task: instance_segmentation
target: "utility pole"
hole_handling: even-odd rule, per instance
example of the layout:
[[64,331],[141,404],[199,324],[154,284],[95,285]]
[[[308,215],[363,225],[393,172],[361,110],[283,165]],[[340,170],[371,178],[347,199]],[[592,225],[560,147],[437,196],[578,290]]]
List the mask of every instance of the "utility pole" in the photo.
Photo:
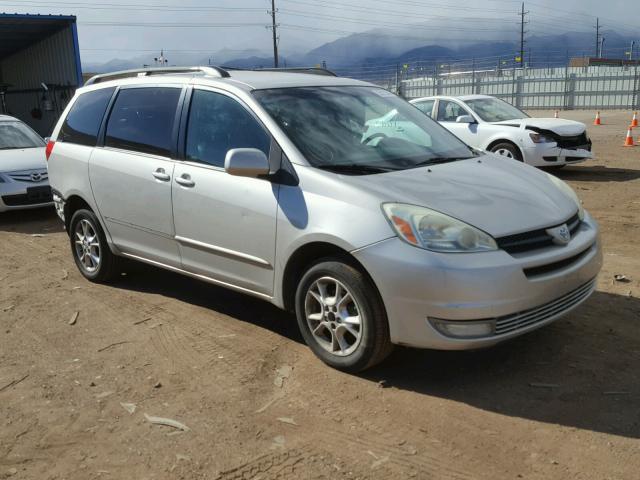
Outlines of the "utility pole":
[[277,42],[278,44],[277,30],[276,15],[275,0],[271,0],[271,11],[267,12],[272,16],[272,25],[271,25],[273,40],[273,44],[274,68],[278,68],[279,63],[278,56],[278,47]]
[[520,64],[522,68],[524,68],[525,42],[525,33],[527,33],[525,30],[525,25],[530,22],[525,22],[525,17],[529,12],[525,10],[525,4],[523,1],[522,6],[521,13],[518,14],[521,16],[521,24],[520,47]]
[[629,60],[632,61],[633,59],[634,49],[635,45],[635,41],[634,39],[631,43],[629,54]]
[[601,26],[599,23],[599,18],[597,18],[596,21],[596,52],[595,56],[596,58],[600,58],[600,36],[601,38],[600,32]]

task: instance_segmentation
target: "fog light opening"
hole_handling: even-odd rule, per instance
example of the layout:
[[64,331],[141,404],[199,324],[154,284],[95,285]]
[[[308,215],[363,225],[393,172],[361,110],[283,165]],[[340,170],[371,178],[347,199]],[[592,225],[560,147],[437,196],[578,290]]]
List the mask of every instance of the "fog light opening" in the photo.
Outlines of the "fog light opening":
[[488,337],[495,335],[495,323],[493,320],[481,321],[451,321],[429,318],[430,323],[442,334],[448,337],[466,339]]

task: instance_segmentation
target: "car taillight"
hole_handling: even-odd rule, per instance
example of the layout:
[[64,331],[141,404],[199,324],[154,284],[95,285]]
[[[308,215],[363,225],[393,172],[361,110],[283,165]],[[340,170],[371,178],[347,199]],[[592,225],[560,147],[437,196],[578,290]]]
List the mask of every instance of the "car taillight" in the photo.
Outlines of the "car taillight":
[[55,142],[53,141],[49,141],[46,146],[45,152],[46,160],[48,161],[53,149]]

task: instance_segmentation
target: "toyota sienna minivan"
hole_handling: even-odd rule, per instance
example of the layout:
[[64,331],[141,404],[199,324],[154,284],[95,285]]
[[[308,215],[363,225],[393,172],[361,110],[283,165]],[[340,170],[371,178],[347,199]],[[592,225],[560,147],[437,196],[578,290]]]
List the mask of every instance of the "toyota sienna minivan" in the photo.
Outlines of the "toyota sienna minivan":
[[[550,323],[585,301],[593,291],[602,259],[597,225],[567,183],[534,168],[471,148],[410,104],[376,85],[336,76],[319,69],[288,71],[230,71],[213,66],[119,72],[94,77],[78,90],[57,124],[46,150],[55,205],[69,235],[71,252],[80,272],[90,281],[105,282],[117,275],[120,259],[133,259],[258,297],[295,313],[303,337],[314,353],[331,367],[358,372],[383,360],[395,345],[451,350],[487,347]],[[370,119],[388,118],[384,125]]]

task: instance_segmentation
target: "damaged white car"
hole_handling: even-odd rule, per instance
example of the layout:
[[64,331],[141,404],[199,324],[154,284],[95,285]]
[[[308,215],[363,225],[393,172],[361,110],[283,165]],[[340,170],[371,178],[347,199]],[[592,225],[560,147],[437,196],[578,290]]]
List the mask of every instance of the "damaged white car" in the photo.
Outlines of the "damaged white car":
[[579,163],[593,158],[592,145],[583,123],[569,120],[552,118],[532,118],[517,108],[506,102],[495,97],[483,95],[471,95],[457,97],[441,96],[421,98],[410,101],[423,112],[436,120],[470,146],[518,160],[533,166],[559,168],[569,164]]

